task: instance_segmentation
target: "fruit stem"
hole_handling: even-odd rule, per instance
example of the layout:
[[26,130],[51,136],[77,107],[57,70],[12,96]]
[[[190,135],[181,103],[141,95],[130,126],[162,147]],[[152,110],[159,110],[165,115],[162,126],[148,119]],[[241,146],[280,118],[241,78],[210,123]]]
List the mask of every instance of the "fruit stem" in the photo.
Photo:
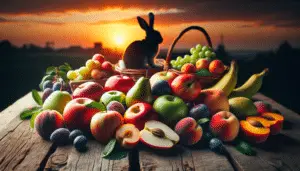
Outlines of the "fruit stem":
[[264,76],[268,74],[269,72],[269,70],[270,69],[266,68],[260,73],[259,74],[260,76]]

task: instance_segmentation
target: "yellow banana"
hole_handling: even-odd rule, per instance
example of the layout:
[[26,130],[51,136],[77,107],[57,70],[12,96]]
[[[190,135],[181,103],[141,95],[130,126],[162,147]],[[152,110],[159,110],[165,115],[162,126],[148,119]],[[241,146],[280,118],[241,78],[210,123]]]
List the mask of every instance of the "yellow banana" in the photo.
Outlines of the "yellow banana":
[[231,94],[230,93],[230,97],[245,97],[250,98],[258,92],[262,85],[263,79],[266,74],[267,74],[268,70],[267,68],[260,73],[254,74],[241,86],[233,90]]
[[232,61],[230,67],[229,71],[213,86],[208,89],[218,89],[224,91],[224,92],[228,97],[229,95],[235,87],[237,83],[237,76],[238,70],[237,63],[234,61]]

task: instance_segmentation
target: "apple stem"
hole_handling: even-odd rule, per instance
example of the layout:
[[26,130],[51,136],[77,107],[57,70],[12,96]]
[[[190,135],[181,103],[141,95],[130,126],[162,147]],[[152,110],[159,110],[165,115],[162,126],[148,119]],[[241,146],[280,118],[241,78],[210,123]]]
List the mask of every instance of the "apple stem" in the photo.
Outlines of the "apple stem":
[[63,86],[63,82],[61,81],[60,80],[61,86],[60,87],[60,91],[62,91]]

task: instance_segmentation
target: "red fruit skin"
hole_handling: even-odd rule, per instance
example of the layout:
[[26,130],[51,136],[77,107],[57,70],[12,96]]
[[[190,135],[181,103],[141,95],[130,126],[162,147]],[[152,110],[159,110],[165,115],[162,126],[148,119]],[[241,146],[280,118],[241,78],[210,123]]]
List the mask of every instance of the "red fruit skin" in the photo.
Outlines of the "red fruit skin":
[[272,112],[272,108],[271,105],[268,104],[262,101],[257,101],[253,103],[255,104],[253,105],[255,105],[257,109],[257,113],[259,113],[261,115],[264,113],[268,112]]
[[[128,108],[125,113],[124,116],[124,122],[133,124],[137,128],[140,130],[144,129],[144,126],[147,121],[152,120],[158,120],[158,114],[154,112],[152,107],[150,104],[146,103],[136,103]],[[136,112],[134,111],[137,110]]]
[[210,63],[209,67],[209,71],[213,74],[217,74],[215,75],[222,74],[224,72],[225,68],[225,67],[222,61],[220,60],[214,60]]
[[131,77],[119,75],[116,75],[109,77],[105,84],[105,88],[104,86],[105,91],[115,90],[120,91],[126,94],[134,85],[135,83],[133,79]]
[[72,95],[73,100],[74,99],[79,98],[88,98],[99,102],[100,98],[104,92],[103,88],[99,83],[93,82],[87,82],[78,86],[74,91]]
[[189,74],[187,73],[195,73],[196,72],[196,68],[193,64],[189,63],[185,64],[184,64],[181,69],[181,72]]
[[182,74],[174,79],[171,84],[171,86],[173,93],[181,98],[186,101],[192,101],[196,99],[199,95],[201,92],[201,87],[200,83],[196,80],[196,77],[192,74]]
[[237,136],[239,132],[239,122],[237,118],[231,113],[226,111],[221,111],[212,116],[210,123],[210,129],[212,133],[218,136],[221,140],[226,141],[230,141],[234,140]]
[[109,62],[108,61],[104,61],[101,65],[101,69],[105,71],[107,71],[113,73],[114,72],[113,67],[113,65]]
[[201,139],[202,135],[202,129],[193,118],[189,117],[187,117],[182,119],[176,124],[175,128],[175,132],[180,136],[180,142],[185,145],[191,145],[195,144]]
[[121,114],[115,111],[108,111],[104,113],[99,113],[94,116],[90,125],[91,132],[95,139],[102,144],[107,144],[111,138],[113,138],[118,127],[122,125],[124,122],[124,120]]
[[100,54],[95,54],[92,58],[93,60],[97,60],[98,61],[102,64],[105,60],[104,56]]
[[45,110],[38,114],[36,118],[35,119],[35,128],[37,132],[43,139],[48,140],[49,140],[50,136],[55,129],[62,128],[64,127],[64,120],[62,115],[56,111],[54,110]]
[[91,119],[96,113],[100,112],[100,110],[95,108],[86,107],[86,105],[82,103],[84,102],[87,103],[92,102],[92,100],[87,98],[78,98],[70,101],[66,106],[64,110],[63,116],[67,127],[68,128],[72,130],[75,129],[79,129],[86,132],[90,132],[90,123]]

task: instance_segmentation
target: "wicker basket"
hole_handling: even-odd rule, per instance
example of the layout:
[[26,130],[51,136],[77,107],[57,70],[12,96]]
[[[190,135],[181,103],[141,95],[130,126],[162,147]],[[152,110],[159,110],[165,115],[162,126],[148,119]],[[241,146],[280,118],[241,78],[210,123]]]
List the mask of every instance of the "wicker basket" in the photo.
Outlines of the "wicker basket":
[[[173,42],[169,49],[167,54],[166,61],[164,64],[164,70],[168,70],[177,73],[178,75],[182,74],[182,72],[175,69],[170,69],[171,65],[170,64],[172,57],[173,50],[176,44],[181,38],[184,34],[191,30],[197,30],[204,34],[205,37],[208,44],[211,48],[213,47],[211,41],[210,37],[204,28],[197,26],[190,26],[183,30],[176,38]],[[195,74],[194,74],[202,86],[204,88],[212,85],[218,81],[224,74],[224,73],[219,75],[205,76],[199,76]],[[225,70],[228,70],[228,68],[229,67],[225,66]]]

